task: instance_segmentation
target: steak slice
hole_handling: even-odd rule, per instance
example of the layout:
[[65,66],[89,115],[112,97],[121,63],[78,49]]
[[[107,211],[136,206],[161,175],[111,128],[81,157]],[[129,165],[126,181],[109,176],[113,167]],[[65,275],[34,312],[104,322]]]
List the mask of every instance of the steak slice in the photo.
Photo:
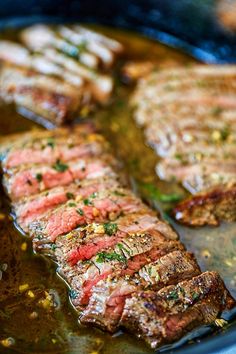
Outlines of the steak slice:
[[104,223],[105,224],[92,223],[87,226],[74,230],[68,234],[58,237],[56,241],[56,257],[60,263],[66,262],[73,266],[79,261],[86,261],[99,252],[116,245],[128,234],[133,234],[154,231],[156,231],[161,234],[167,239],[173,240],[177,239],[177,235],[166,223],[167,227],[166,230],[163,230],[162,222],[156,216],[142,213],[134,213],[119,217],[114,222]]
[[100,281],[116,274],[120,274],[122,276],[132,276],[135,272],[139,270],[141,266],[146,264],[157,257],[167,252],[167,250],[180,246],[181,247],[177,241],[167,241],[163,235],[156,231],[149,231],[146,233],[139,233],[118,236],[118,242],[113,246],[97,253],[97,254],[88,261],[77,261],[76,265],[73,269],[70,264],[70,259],[63,263],[60,268],[62,274],[71,285],[76,295],[72,300],[74,306],[79,307],[87,304],[92,293],[94,286]]
[[64,71],[60,66],[52,62],[38,53],[35,55],[31,55],[29,51],[23,46],[17,43],[5,40],[0,40],[0,60],[11,64],[16,65],[33,70],[37,71],[41,74],[50,75],[63,79],[74,86],[79,87],[83,86],[83,80],[79,77],[75,77],[69,73]]
[[[40,52],[48,60],[54,64],[61,67],[71,75],[81,78],[87,83],[86,88],[96,101],[100,103],[107,103],[113,89],[113,80],[110,76],[100,72],[97,67],[99,60],[94,54],[86,50],[87,42],[83,40],[83,50],[79,51],[78,47],[71,43],[72,36],[70,35],[70,43],[61,37],[61,33],[64,38],[69,31],[71,34],[71,30],[60,30],[60,38],[57,33],[45,25],[37,25],[27,28],[22,32],[21,37],[25,44],[35,52]],[[107,49],[103,47],[103,53],[105,50],[108,55],[114,55]],[[98,47],[99,45],[95,43],[94,45]]]
[[219,186],[211,190],[196,195],[188,199],[181,202],[175,207],[173,211],[175,218],[179,221],[184,224],[195,226],[212,225],[218,225],[220,220],[232,221],[236,221],[236,185],[232,185],[227,187]]
[[[156,166],[157,175],[162,179],[168,181],[176,181],[195,196],[180,204],[174,212],[178,221],[189,225],[212,224],[218,224],[220,219],[231,221],[236,219],[235,212],[235,198],[229,198],[228,187],[236,184],[236,164],[235,160],[236,148],[236,126],[235,81],[236,71],[234,65],[211,66],[195,65],[190,68],[177,68],[151,73],[141,80],[132,99],[131,105],[135,105],[134,114],[136,121],[144,127],[146,138],[149,144],[153,147],[160,158]],[[213,198],[217,205],[213,207]]]
[[82,92],[73,86],[58,79],[39,74],[33,71],[26,69],[17,67],[12,65],[2,64],[0,72],[0,97],[6,102],[10,103],[12,102],[42,116],[54,124],[60,124],[71,119],[78,110],[83,99]]
[[39,221],[32,222],[29,227],[31,234],[35,237],[34,242],[54,242],[57,236],[68,233],[79,226],[89,224],[92,222],[107,222],[115,220],[119,216],[129,214],[136,212],[144,212],[149,209],[141,202],[141,200],[134,196],[130,191],[123,188],[116,188],[110,190],[100,191],[81,201],[68,202],[60,207],[56,208],[54,211],[49,213]]
[[206,272],[192,279],[175,284],[162,289],[158,292],[152,291],[142,291],[134,294],[126,301],[120,324],[144,340],[154,349],[164,343],[170,343],[182,337],[184,333],[202,324],[208,324],[214,321],[228,303],[229,308],[234,302],[225,288],[224,284],[217,272]]
[[54,164],[58,160],[63,162],[67,162],[76,158],[80,158],[88,156],[99,156],[102,152],[105,153],[107,149],[107,145],[99,134],[89,134],[86,138],[79,131],[78,134],[73,134],[69,136],[54,137],[53,135],[45,138],[42,137],[38,139],[36,138],[18,145],[12,147],[2,153],[2,168],[6,171],[9,169],[31,164]]
[[23,197],[32,195],[57,186],[64,186],[69,184],[76,180],[94,179],[106,176],[115,177],[115,173],[110,166],[109,160],[111,162],[111,157],[108,155],[104,156],[104,160],[95,158],[87,158],[87,157],[70,161],[66,163],[58,159],[52,166],[48,165],[39,166],[37,165],[24,169],[13,169],[8,171],[8,174],[4,174],[4,185],[10,198],[15,201]]
[[164,180],[171,181],[175,180],[181,182],[186,189],[193,194],[206,190],[217,185],[222,184],[222,186],[236,182],[235,180],[236,168],[235,164],[234,159],[224,159],[216,161],[215,159],[206,159],[202,161],[196,161],[191,163],[184,163],[176,159],[166,159],[156,165],[156,171],[159,177]]
[[189,279],[199,274],[200,270],[195,260],[192,255],[181,250],[181,245],[177,243],[172,243],[172,245],[164,243],[165,247],[160,254],[156,253],[157,260],[153,262],[150,260],[146,265],[140,264],[141,268],[136,267],[136,273],[128,279],[127,275],[124,277],[120,276],[110,277],[106,280],[100,281],[94,288],[88,305],[86,309],[82,314],[80,319],[82,323],[92,323],[103,329],[113,332],[117,329],[122,314],[126,299],[136,292],[146,288],[151,289],[156,291],[167,285],[178,283],[180,280]]
[[49,211],[61,204],[65,203],[70,199],[72,203],[74,200],[78,201],[86,198],[100,191],[107,189],[114,188],[118,187],[118,181],[114,179],[95,179],[93,180],[85,180],[81,182],[76,183],[76,182],[64,187],[56,187],[48,191],[36,195],[14,204],[14,209],[19,226],[26,232],[28,231],[28,225],[32,222],[41,218]]

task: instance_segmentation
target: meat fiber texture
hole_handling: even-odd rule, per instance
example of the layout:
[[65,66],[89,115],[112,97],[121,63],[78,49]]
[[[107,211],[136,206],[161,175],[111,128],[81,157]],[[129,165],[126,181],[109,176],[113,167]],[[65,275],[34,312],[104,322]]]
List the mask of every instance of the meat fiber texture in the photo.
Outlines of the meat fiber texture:
[[213,272],[202,273],[193,255],[185,250],[174,230],[129,189],[122,180],[120,166],[114,157],[110,155],[109,146],[102,136],[96,133],[91,125],[85,124],[71,128],[65,128],[52,131],[37,131],[1,138],[0,147],[4,186],[11,201],[16,223],[32,239],[34,250],[52,257],[58,263],[58,271],[69,285],[71,301],[77,311],[81,323],[93,325],[113,333],[123,327],[142,338],[153,348],[178,339],[188,331],[202,324],[211,323],[225,310],[234,306],[234,301],[217,273]]
[[96,32],[80,26],[58,26],[53,28],[45,25],[35,25],[24,30],[19,34],[23,44],[4,40],[0,41],[0,59],[1,63],[0,76],[0,97],[6,102],[12,102],[34,113],[35,117],[42,117],[41,121],[49,122],[54,125],[60,125],[75,118],[77,113],[84,117],[98,105],[103,105],[108,102],[112,94],[114,84],[113,75],[113,69],[118,57],[124,49],[121,43]]
[[156,172],[161,179],[168,181],[177,181],[194,196],[178,204],[173,212],[178,221],[189,225],[199,226],[207,224],[216,225],[222,220],[236,221],[236,200],[235,196],[236,180],[236,103],[235,81],[236,77],[236,65],[193,65],[187,68],[176,68],[150,73],[139,81],[131,102],[134,107],[134,115],[137,123],[143,127],[147,141],[153,148],[159,157],[159,161],[156,166]]

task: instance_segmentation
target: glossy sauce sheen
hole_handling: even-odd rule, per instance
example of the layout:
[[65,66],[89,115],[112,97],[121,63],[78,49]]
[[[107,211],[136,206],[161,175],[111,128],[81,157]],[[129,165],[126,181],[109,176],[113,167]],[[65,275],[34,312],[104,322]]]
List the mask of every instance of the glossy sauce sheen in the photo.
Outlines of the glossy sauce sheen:
[[[78,353],[82,354],[93,353],[116,353],[137,354],[152,352],[143,343],[138,341],[128,334],[119,333],[113,337],[95,329],[78,326],[76,313],[70,305],[68,299],[67,286],[55,273],[56,266],[45,257],[33,255],[30,241],[19,234],[8,215],[9,210],[2,191],[1,196],[0,235],[1,244],[0,251],[0,268],[1,272],[0,289],[0,341],[9,337],[13,338],[16,343],[11,346],[12,350],[0,345],[0,353],[14,352],[23,353]],[[122,85],[118,82],[115,97],[110,107],[98,112],[95,118],[96,123],[103,133],[111,142],[117,156],[124,161],[134,189],[155,206],[165,212],[171,207],[170,203],[161,202],[159,196],[153,192],[153,186],[166,194],[176,194],[184,195],[185,193],[178,185],[158,181],[153,168],[158,160],[154,152],[144,144],[143,132],[135,124],[127,105],[127,96],[133,88]],[[188,249],[194,252],[203,270],[218,270],[223,278],[232,295],[236,296],[236,252],[235,223],[223,224],[217,228],[207,228],[192,229],[177,225],[171,220],[178,231],[182,242],[186,245]],[[105,33],[110,34],[122,42],[129,51],[126,56],[130,59],[146,59],[155,61],[157,68],[166,67],[170,65],[187,64],[194,61],[188,57],[164,46],[134,34],[121,31],[103,29]],[[24,118],[15,112],[14,107],[2,105],[0,109],[0,135],[28,130],[34,128],[36,124]],[[54,306],[49,309],[42,306],[40,300],[46,296],[45,291],[53,296]],[[14,33],[6,33],[5,37],[14,37]],[[24,284],[30,287],[26,290],[21,290]],[[32,298],[29,289],[35,294]]]

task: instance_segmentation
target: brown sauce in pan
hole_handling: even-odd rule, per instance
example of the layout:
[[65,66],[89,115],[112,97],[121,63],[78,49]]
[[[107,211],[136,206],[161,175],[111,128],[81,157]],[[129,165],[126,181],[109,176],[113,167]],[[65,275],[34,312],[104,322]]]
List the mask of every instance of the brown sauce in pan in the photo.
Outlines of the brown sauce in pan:
[[[18,232],[9,216],[9,209],[8,204],[1,191],[0,217],[0,353],[58,353],[103,354],[114,353],[139,354],[152,352],[140,341],[127,334],[121,333],[111,336],[93,328],[80,327],[77,323],[77,315],[69,303],[67,285],[55,274],[56,265],[44,257],[33,254],[30,241]],[[170,184],[159,181],[156,176],[154,170],[157,159],[154,152],[144,144],[144,138],[141,130],[137,127],[132,119],[131,112],[127,104],[127,96],[133,91],[131,87],[123,85],[117,79],[116,93],[111,106],[95,114],[95,122],[111,143],[117,156],[124,161],[133,188],[171,221],[178,231],[181,239],[188,249],[194,252],[203,270],[218,270],[232,294],[236,297],[236,223],[224,224],[214,229],[209,227],[193,229],[177,225],[168,217],[168,211],[173,204],[171,200],[185,195],[184,190],[174,183]],[[127,56],[129,59],[152,60],[156,62],[157,67],[180,64],[186,65],[194,60],[185,55],[167,47],[135,34],[124,31],[112,30],[102,28],[104,32],[113,36],[123,42],[128,50]],[[14,107],[2,105],[0,109],[0,135],[4,135],[36,128],[37,125],[18,114]],[[10,39],[16,37],[16,33],[8,31],[1,36]]]

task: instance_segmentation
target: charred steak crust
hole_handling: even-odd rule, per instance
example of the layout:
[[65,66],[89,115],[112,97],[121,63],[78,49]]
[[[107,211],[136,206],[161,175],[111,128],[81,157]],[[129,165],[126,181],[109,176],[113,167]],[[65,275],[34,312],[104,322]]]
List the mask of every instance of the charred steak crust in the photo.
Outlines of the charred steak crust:
[[135,294],[126,301],[120,324],[135,333],[139,337],[144,338],[151,347],[155,348],[164,342],[171,342],[178,339],[185,333],[193,328],[202,324],[210,323],[225,306],[227,299],[227,292],[223,283],[218,274],[214,272],[205,272],[198,276],[186,281],[180,283],[175,286],[168,286],[157,292],[151,291],[146,291]]
[[213,225],[218,225],[221,219],[232,221],[236,221],[236,185],[230,187],[226,188],[219,187],[219,188],[200,194],[198,194],[178,204],[173,211],[175,218],[185,224],[190,224],[194,226],[200,226],[208,224]]
[[[202,273],[193,255],[187,252],[173,229],[165,222],[159,219],[157,215],[126,187],[122,184],[119,172],[119,165],[109,153],[108,146],[102,137],[95,133],[91,126],[86,124],[71,130],[59,129],[52,132],[38,131],[2,139],[0,150],[6,190],[11,198],[17,224],[32,237],[34,250],[50,255],[57,263],[59,272],[69,285],[71,301],[78,312],[80,321],[113,332],[122,326],[143,338],[154,348],[165,342],[171,342],[180,337],[187,331],[201,324],[213,322],[225,308],[233,307],[235,303],[225,288],[222,281],[217,273]],[[26,174],[28,178],[20,180],[11,188],[17,176]],[[29,171],[33,173],[34,180],[30,180]]]

